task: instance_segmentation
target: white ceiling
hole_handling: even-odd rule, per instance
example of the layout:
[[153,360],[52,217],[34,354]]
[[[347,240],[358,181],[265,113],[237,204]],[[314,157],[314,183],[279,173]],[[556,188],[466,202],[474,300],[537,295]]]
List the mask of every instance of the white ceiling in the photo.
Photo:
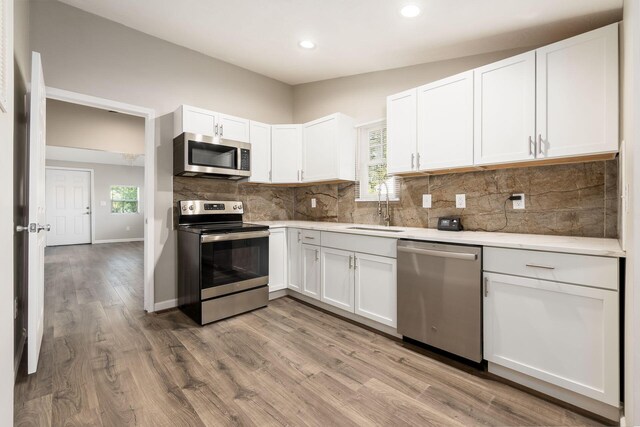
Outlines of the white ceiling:
[[[65,3],[154,36],[291,84],[296,84],[500,50],[544,44],[613,22],[621,18],[622,0],[178,0],[60,0]],[[409,19],[399,16],[400,7],[409,3],[419,4],[423,11],[417,18]],[[304,50],[297,45],[301,39],[311,39],[318,45],[313,51]]]

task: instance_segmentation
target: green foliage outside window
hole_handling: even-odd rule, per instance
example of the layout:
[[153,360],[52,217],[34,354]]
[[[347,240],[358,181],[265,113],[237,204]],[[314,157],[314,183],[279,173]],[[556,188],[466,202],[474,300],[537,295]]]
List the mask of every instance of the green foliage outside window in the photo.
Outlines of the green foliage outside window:
[[111,200],[111,213],[139,213],[139,188],[135,186],[111,186],[110,196]]

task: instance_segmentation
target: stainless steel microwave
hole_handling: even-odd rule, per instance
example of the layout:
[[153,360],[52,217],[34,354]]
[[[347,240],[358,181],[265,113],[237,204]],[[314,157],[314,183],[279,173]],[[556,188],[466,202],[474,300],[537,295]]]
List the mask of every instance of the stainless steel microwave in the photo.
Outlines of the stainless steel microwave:
[[247,178],[251,175],[250,160],[250,152],[251,144],[233,141],[185,132],[174,139],[174,175],[181,176],[216,178],[238,180]]

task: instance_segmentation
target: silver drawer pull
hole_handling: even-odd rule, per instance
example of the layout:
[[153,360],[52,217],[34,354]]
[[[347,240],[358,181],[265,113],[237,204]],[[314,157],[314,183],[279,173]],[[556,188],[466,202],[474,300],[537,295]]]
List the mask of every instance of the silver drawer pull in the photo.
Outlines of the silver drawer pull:
[[526,267],[535,268],[545,269],[550,270],[554,270],[555,268],[556,267],[542,265],[534,264],[526,264]]
[[315,240],[315,237],[305,236],[304,237],[305,239],[314,240]]

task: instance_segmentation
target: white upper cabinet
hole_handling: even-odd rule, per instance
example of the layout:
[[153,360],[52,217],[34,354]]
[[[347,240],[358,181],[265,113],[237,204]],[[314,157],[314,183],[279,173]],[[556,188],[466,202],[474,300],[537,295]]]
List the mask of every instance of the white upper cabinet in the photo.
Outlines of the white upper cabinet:
[[273,183],[295,183],[300,182],[302,143],[302,125],[294,124],[288,125],[272,125],[271,154],[271,166],[272,174],[271,178]]
[[473,162],[473,71],[469,71],[419,87],[417,91],[417,146],[416,167],[420,170],[432,170],[472,166]]
[[535,159],[535,81],[536,61],[535,52],[531,51],[474,70],[474,88],[475,92],[474,103],[474,163],[479,165],[517,162]]
[[267,183],[271,183],[271,125],[253,121],[250,121],[251,164],[251,175],[249,179],[250,182]]
[[218,136],[222,139],[244,142],[250,142],[250,121],[246,119],[220,113],[218,116]]
[[186,132],[204,135],[218,139],[219,138],[243,142],[249,142],[250,122],[248,119],[241,118],[186,105],[181,105],[174,113],[174,137]]
[[184,132],[187,132],[204,135],[211,137],[216,137],[216,124],[218,120],[218,114],[214,112],[199,108],[186,105],[181,105],[174,113],[174,137],[176,137]]
[[387,169],[389,174],[401,173],[415,171],[417,168],[417,130],[416,126],[417,108],[417,89],[412,89],[387,97]]
[[537,100],[537,156],[544,158],[577,156],[618,151],[618,23],[595,30],[536,50],[537,71],[536,76]]
[[341,113],[337,113],[303,124],[303,133],[302,169],[301,174],[302,182],[311,182],[340,180],[355,181],[355,166],[356,134],[353,119]]

